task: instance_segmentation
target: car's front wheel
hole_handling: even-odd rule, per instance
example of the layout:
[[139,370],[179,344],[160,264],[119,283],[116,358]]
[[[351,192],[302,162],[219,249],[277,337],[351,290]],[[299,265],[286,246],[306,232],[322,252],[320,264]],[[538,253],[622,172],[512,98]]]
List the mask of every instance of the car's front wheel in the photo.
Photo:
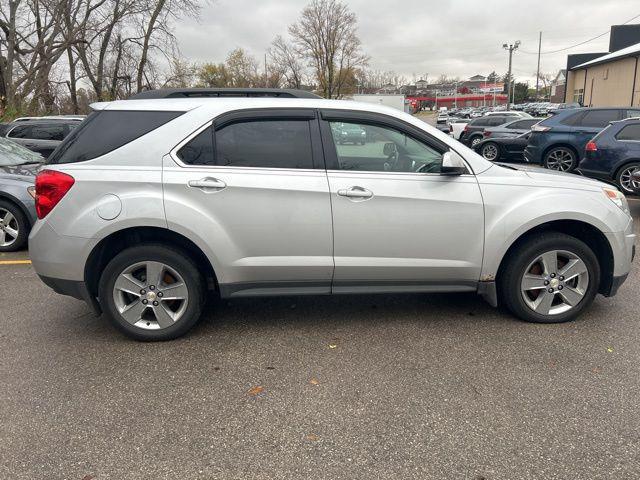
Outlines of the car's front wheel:
[[622,191],[627,194],[636,193],[640,193],[640,182],[634,180],[633,175],[636,171],[640,170],[640,163],[635,162],[631,164],[626,165],[617,172],[616,178],[616,182]]
[[555,147],[547,152],[544,158],[544,167],[548,169],[565,172],[572,172],[577,166],[577,157],[574,151],[567,147]]
[[170,340],[183,335],[195,325],[200,318],[204,300],[204,285],[202,277],[196,266],[184,252],[162,245],[143,245],[124,250],[113,258],[106,267],[101,277],[99,293],[100,302],[108,317],[117,328],[132,338],[143,341]]
[[486,159],[490,161],[495,161],[499,159],[500,153],[499,147],[496,143],[492,142],[488,142],[480,147],[480,154]]
[[498,281],[500,293],[507,308],[518,317],[526,321],[541,323],[559,323],[573,320],[586,308],[590,305],[597,293],[600,275],[599,263],[593,251],[581,240],[561,233],[549,232],[530,237],[512,251]]

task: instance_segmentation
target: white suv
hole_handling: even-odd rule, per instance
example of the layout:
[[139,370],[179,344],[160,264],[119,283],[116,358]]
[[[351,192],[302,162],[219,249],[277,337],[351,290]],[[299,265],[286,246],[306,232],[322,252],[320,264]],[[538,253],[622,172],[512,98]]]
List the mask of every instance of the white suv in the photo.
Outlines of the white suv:
[[[537,170],[525,171],[494,165],[446,135],[407,114],[389,108],[346,101],[291,98],[176,98],[120,101],[94,104],[94,111],[52,155],[36,180],[38,220],[30,236],[30,252],[34,267],[44,282],[60,293],[84,299],[128,335],[141,340],[171,339],[186,333],[198,320],[208,293],[229,297],[277,295],[422,292],[478,292],[494,306],[502,302],[521,319],[537,322],[563,322],[576,317],[599,293],[613,296],[628,274],[634,251],[634,230],[625,197],[614,188],[586,178]],[[363,142],[344,143],[335,138],[337,126],[362,132]]]

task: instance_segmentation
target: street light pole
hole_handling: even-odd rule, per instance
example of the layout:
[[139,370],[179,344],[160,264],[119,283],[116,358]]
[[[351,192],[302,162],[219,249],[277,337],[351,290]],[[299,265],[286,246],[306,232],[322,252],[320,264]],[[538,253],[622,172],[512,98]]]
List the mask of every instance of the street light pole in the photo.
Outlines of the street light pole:
[[509,51],[508,71],[507,80],[507,111],[510,110],[511,97],[511,93],[512,87],[511,88],[512,70],[512,56],[514,51],[517,50],[521,42],[518,40],[513,44],[503,44],[503,48]]

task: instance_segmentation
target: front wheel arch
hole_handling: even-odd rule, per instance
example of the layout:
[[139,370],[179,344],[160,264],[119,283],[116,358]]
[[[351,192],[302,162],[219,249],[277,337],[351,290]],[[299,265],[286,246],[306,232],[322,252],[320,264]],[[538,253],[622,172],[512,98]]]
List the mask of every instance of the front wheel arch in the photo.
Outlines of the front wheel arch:
[[[606,237],[599,229],[588,223],[576,220],[558,220],[549,222],[536,226],[520,235],[509,247],[503,256],[501,260],[497,271],[496,278],[500,278],[507,264],[509,256],[523,243],[532,236],[545,232],[557,232],[572,236],[582,241],[594,251],[598,260],[600,267],[600,275],[598,292],[606,296],[611,290],[613,278],[614,264],[613,251]],[[498,290],[498,299],[502,296]]]

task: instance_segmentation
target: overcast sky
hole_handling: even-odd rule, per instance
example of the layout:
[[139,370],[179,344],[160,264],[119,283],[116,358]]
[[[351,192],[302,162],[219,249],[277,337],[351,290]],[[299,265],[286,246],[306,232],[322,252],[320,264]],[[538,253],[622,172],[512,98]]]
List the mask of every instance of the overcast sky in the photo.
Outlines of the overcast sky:
[[[514,74],[518,80],[533,80],[537,60],[538,32],[543,31],[542,52],[551,51],[570,46],[605,32],[614,24],[620,24],[640,14],[640,2],[636,0],[482,0],[410,0],[392,1],[370,0],[343,0],[357,16],[359,33],[365,52],[371,57],[370,68],[382,70],[393,70],[408,77],[429,75],[430,81],[443,73],[464,78],[478,73],[485,75],[494,70],[503,75],[507,70],[507,52],[502,49],[503,43],[521,41],[520,51],[514,55]],[[189,60],[199,62],[220,62],[232,48],[243,47],[262,61],[266,49],[276,34],[286,34],[287,26],[298,18],[307,1],[303,0],[215,0],[203,9],[199,20],[182,20],[176,26],[175,32],[182,54]],[[601,38],[567,51],[542,56],[541,71],[554,73],[565,66],[567,53],[608,51],[608,34]],[[640,23],[639,17],[630,23]]]

